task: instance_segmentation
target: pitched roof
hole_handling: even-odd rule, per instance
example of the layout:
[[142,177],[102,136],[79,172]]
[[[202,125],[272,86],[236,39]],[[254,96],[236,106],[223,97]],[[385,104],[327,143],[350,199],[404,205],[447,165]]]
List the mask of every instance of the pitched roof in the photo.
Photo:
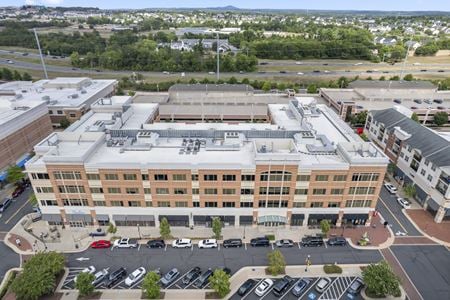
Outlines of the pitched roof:
[[450,166],[450,142],[428,128],[423,126],[404,115],[393,108],[383,110],[371,111],[372,116],[376,121],[384,124],[387,130],[392,131],[394,127],[398,127],[412,135],[405,142],[405,143],[416,149],[420,150],[423,157],[425,157],[438,167]]

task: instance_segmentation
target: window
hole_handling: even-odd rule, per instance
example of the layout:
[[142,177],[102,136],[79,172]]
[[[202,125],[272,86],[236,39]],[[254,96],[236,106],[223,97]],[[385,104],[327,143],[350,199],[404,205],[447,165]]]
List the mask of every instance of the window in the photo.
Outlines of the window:
[[352,176],[352,181],[378,181],[379,177],[379,173],[354,173]]
[[149,188],[144,188],[144,194],[151,194],[151,189]]
[[310,205],[311,208],[318,208],[323,207],[323,202],[311,202]]
[[178,195],[182,195],[187,194],[187,189],[185,188],[174,188],[174,194]]
[[234,189],[227,188],[222,190],[222,194],[227,195],[232,195],[236,194],[236,190]]
[[302,182],[309,182],[310,180],[310,175],[297,175],[297,179],[295,180]]
[[213,195],[217,194],[217,189],[213,188],[208,188],[204,189],[204,194],[209,195]]
[[199,189],[197,188],[192,188],[192,194],[194,195],[198,195],[199,193]]
[[227,208],[231,208],[235,207],[235,202],[223,202],[222,206],[225,208],[225,207]]
[[141,206],[139,201],[128,201],[128,206],[131,207],[139,207]]
[[293,207],[296,208],[301,208],[305,207],[305,204],[307,203],[303,202],[293,202]]
[[170,207],[170,202],[168,201],[158,201],[157,203],[158,207]]
[[427,159],[425,159],[424,163],[427,167],[429,164],[429,160]]
[[204,177],[204,181],[217,181],[217,175],[211,174],[205,174]]
[[240,207],[243,208],[249,208],[253,207],[253,202],[240,202]]
[[409,157],[405,155],[404,159],[407,163],[409,161]]
[[111,201],[111,206],[114,206],[123,207],[124,205],[123,201]]
[[241,195],[253,195],[254,193],[254,189],[243,188],[245,189],[241,189]]
[[132,188],[126,188],[126,194],[138,194],[139,192],[139,188],[134,188],[134,187]]
[[154,180],[157,181],[167,181],[168,179],[168,178],[167,174],[154,174]]
[[186,201],[176,201],[175,203],[175,207],[188,207],[188,202]]
[[205,207],[214,208],[218,207],[217,206],[217,202],[205,202]]
[[148,207],[152,207],[153,205],[152,201],[145,201],[145,206]]
[[259,200],[258,205],[259,208],[265,208],[266,206],[266,201],[264,200]]
[[295,189],[295,195],[307,195],[308,193],[308,189]]
[[58,186],[59,192],[62,193],[85,193],[85,191],[84,186],[68,185],[64,186]]
[[328,175],[316,175],[315,180],[318,181],[328,181]]
[[110,187],[109,189],[108,187],[108,193],[114,194],[118,194],[121,193],[121,189],[119,188],[114,187]]
[[58,205],[56,200],[41,200],[40,202],[42,206],[56,206]]
[[105,180],[117,180],[119,179],[117,174],[105,174]]
[[36,187],[36,192],[39,193],[53,193],[53,188],[51,187]]
[[200,202],[196,201],[194,202],[193,203],[193,207],[200,207]]
[[57,114],[62,115],[63,113],[63,111],[59,110],[57,110]]
[[197,174],[192,174],[191,176],[191,180],[194,181],[198,181],[199,179],[199,175]]
[[360,195],[369,194],[374,194],[375,192],[375,187],[350,187],[349,192],[349,194],[356,194]]
[[54,113],[53,112],[52,110],[49,110],[49,113],[50,115]]
[[68,171],[55,171],[57,172],[53,172],[55,179],[61,179],[70,180],[81,179],[81,173],[77,171],[76,172]]
[[427,179],[430,183],[433,179],[434,178],[430,175],[428,175]]
[[100,180],[100,175],[98,174],[88,174],[90,173],[86,174],[87,175],[87,179],[90,180]]
[[328,205],[329,208],[333,208],[340,207],[340,202],[329,202]]
[[241,181],[255,181],[255,175],[241,175]]
[[106,202],[104,201],[93,201],[94,206],[106,206]]
[[38,179],[40,180],[45,179],[49,179],[49,175],[46,173],[32,173],[32,178],[34,179]]
[[313,195],[325,195],[326,193],[326,189],[313,189]]
[[334,181],[345,181],[347,180],[347,176],[345,175],[334,175],[333,180]]
[[149,175],[147,174],[142,174],[141,177],[143,181],[148,181],[149,179]]
[[434,164],[432,164],[431,169],[432,171],[436,171],[436,165]]
[[103,192],[103,188],[93,187],[95,188],[90,188],[90,192],[93,194],[102,194]]
[[421,172],[420,172],[422,176],[425,176],[426,172],[425,169],[421,169]]
[[281,187],[269,187],[267,190],[267,187],[260,187],[259,194],[262,195],[268,194],[269,195],[277,195],[282,194],[284,195],[289,194],[290,190],[290,188],[288,187],[283,187],[281,190]]
[[88,202],[87,199],[63,199],[63,205],[66,206],[88,206]]
[[76,114],[74,113],[69,113],[69,117],[72,118],[76,118]]
[[222,178],[223,181],[236,181],[236,175],[223,175]]
[[265,172],[261,173],[260,178],[261,181],[290,181],[291,179],[291,174],[290,172],[282,171],[271,171],[269,175],[269,172]]
[[334,195],[342,195],[344,191],[344,189],[331,189],[331,194]]
[[124,181],[125,180],[137,180],[137,175],[135,174],[123,174]]
[[172,176],[172,180],[175,181],[186,181],[186,174],[173,174]]
[[348,207],[370,207],[372,201],[370,200],[347,200],[345,206]]
[[169,189],[167,188],[156,188],[156,194],[160,195],[164,195],[169,194]]

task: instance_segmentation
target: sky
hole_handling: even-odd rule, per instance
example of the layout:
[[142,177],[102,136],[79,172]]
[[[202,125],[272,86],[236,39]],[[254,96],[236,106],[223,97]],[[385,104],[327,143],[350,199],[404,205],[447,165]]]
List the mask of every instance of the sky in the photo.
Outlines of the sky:
[[128,1],[118,0],[99,0],[95,1],[89,0],[0,0],[0,6],[27,4],[37,4],[51,6],[95,6],[101,8],[157,8],[190,7],[214,7],[232,5],[241,8],[259,8],[300,9],[343,10],[381,10],[390,11],[394,10],[399,11],[450,11],[450,0],[354,0],[276,0],[183,0],[132,0]]

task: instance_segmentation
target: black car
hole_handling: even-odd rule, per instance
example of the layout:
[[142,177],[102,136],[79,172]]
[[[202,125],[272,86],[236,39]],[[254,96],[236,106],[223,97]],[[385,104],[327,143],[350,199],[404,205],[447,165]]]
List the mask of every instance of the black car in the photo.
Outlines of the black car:
[[270,246],[270,242],[268,238],[264,237],[260,237],[256,238],[252,238],[250,242],[251,246],[256,247],[266,247]]
[[333,237],[329,239],[327,243],[330,246],[345,246],[347,243],[346,239],[343,237]]
[[278,297],[282,296],[292,283],[294,280],[290,276],[286,275],[281,279],[277,280],[272,289],[273,293]]
[[223,247],[227,248],[230,247],[242,247],[243,243],[241,239],[228,239],[223,241]]
[[198,288],[202,288],[208,284],[208,278],[212,276],[213,272],[211,269],[209,269],[205,272],[195,281],[194,286]]
[[228,275],[232,274],[231,273],[231,269],[230,269],[226,267],[219,267],[221,268],[217,268],[219,269],[226,273]]
[[250,279],[248,279],[241,285],[238,291],[238,295],[240,296],[244,296],[246,294],[255,286],[256,282],[254,280]]
[[165,243],[164,240],[151,240],[147,242],[147,247],[150,248],[163,248],[165,247]]
[[124,278],[126,277],[127,273],[125,268],[122,267],[120,268],[109,274],[109,275],[106,282],[106,285],[109,289]]
[[443,102],[443,100],[441,99],[434,99],[433,102],[440,104],[444,103]]
[[7,207],[11,204],[12,200],[11,198],[5,198],[0,204],[0,213],[5,211]]
[[308,237],[306,237],[302,238],[301,242],[301,246],[304,247],[315,247],[324,245],[324,242],[322,237],[318,237],[310,236]]
[[199,277],[201,273],[201,269],[198,267],[194,267],[193,269],[189,271],[187,275],[183,277],[182,282],[187,285],[194,281]]
[[283,70],[282,70],[280,71],[279,72],[279,73],[284,74],[288,73],[287,72]]

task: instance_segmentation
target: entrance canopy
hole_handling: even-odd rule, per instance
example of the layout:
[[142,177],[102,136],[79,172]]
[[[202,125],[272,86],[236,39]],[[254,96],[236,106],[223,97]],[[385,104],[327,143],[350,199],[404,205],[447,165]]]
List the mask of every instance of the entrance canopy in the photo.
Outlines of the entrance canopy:
[[262,224],[272,222],[281,223],[286,224],[287,222],[287,218],[283,216],[273,215],[266,215],[268,216],[264,216],[258,217],[258,224]]

